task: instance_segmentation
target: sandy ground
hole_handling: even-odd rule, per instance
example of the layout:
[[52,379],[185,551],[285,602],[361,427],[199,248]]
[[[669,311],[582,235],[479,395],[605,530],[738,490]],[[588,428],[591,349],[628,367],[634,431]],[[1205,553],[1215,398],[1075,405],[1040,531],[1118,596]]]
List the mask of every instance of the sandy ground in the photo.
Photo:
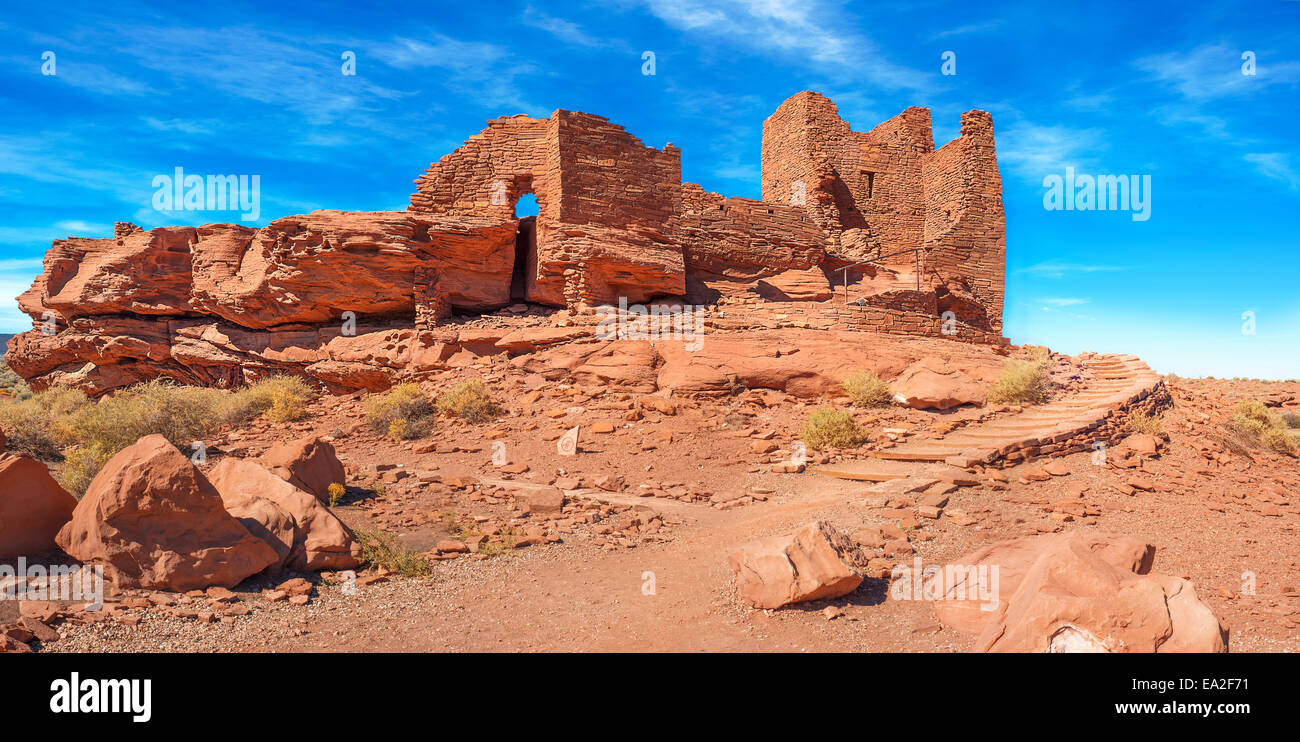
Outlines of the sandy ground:
[[[547,431],[573,423],[544,417],[559,402],[545,398],[488,426],[443,425],[430,442],[399,443],[376,437],[359,424],[362,399],[332,398],[315,403],[309,424],[253,427],[221,441],[217,449],[253,456],[274,442],[310,432],[332,436],[353,477],[349,498],[336,511],[354,528],[389,530],[420,551],[449,536],[447,514],[505,523],[522,518],[511,498],[459,484],[457,477],[502,477],[491,461],[494,441],[504,442],[511,462],[528,464],[519,481],[550,482],[562,476],[622,475],[625,496],[647,483],[661,490],[678,486],[704,493],[761,491],[766,499],[719,508],[704,499],[635,498],[660,515],[662,531],[611,537],[581,523],[555,534],[559,541],[489,556],[471,555],[435,562],[431,578],[394,577],[347,590],[338,582],[322,582],[307,607],[264,602],[259,591],[275,580],[252,579],[236,591],[252,613],[208,624],[140,608],[136,626],[109,621],[82,626],[60,625],[61,639],[44,645],[45,651],[828,651],[955,652],[969,650],[974,638],[941,626],[924,601],[890,599],[887,580],[869,579],[849,596],[772,611],[753,610],[737,600],[725,553],[737,544],[823,518],[845,532],[897,521],[855,483],[809,474],[771,474],[769,462],[783,460],[809,407],[789,399],[771,407],[728,399],[680,400],[674,415],[653,414],[585,442],[578,457],[558,458]],[[1157,546],[1155,571],[1187,577],[1230,630],[1232,651],[1300,651],[1300,501],[1300,470],[1296,459],[1271,453],[1204,455],[1237,398],[1300,392],[1299,384],[1171,379],[1176,406],[1163,416],[1171,440],[1160,458],[1144,462],[1141,473],[1167,490],[1126,495],[1114,488],[1134,472],[1095,464],[1088,453],[1065,457],[1070,475],[1022,485],[1010,468],[1008,484],[961,488],[947,506],[967,512],[974,521],[960,526],[946,516],[908,531],[917,555],[925,564],[951,561],[989,541],[1058,530],[1086,529],[1141,536]],[[942,428],[957,417],[894,409],[861,417],[879,427]],[[414,472],[433,472],[432,483],[409,478],[388,484],[382,499],[372,491],[375,465],[392,463]],[[614,417],[595,406],[621,398],[596,393],[582,402],[581,424]],[[1050,517],[1081,483],[1085,493],[1063,509],[1081,514],[1065,522]],[[768,430],[780,450],[756,455],[751,443]],[[829,620],[822,611],[831,604],[843,614]]]

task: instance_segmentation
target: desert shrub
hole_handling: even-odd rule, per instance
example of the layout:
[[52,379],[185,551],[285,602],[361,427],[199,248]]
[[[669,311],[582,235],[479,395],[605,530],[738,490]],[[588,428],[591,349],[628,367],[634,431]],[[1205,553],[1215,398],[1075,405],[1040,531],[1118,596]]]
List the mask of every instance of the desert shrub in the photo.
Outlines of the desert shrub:
[[219,412],[226,394],[220,390],[188,386],[179,386],[163,380],[154,380],[123,389],[98,401],[78,408],[64,417],[58,425],[61,438],[77,446],[98,445],[115,453],[146,435],[160,434],[179,449],[188,450],[192,442],[210,437],[221,423]]
[[1163,427],[1161,419],[1156,415],[1148,415],[1140,413],[1136,413],[1130,416],[1126,424],[1126,428],[1131,432],[1136,433],[1143,433],[1153,435],[1158,435],[1163,432]]
[[0,391],[14,399],[20,401],[31,398],[33,394],[25,381],[9,368],[4,362],[0,359]]
[[839,448],[852,448],[860,445],[867,440],[868,436],[865,430],[855,422],[849,412],[830,408],[818,408],[811,413],[801,432],[801,438],[815,451],[827,446]]
[[1300,414],[1292,412],[1284,412],[1281,416],[1283,422],[1288,429],[1300,429]]
[[317,395],[317,390],[301,377],[291,376],[275,376],[254,383],[229,395],[223,404],[222,417],[226,422],[240,423],[264,414],[270,420],[280,422],[299,420],[306,416],[306,407]]
[[1295,455],[1297,451],[1297,443],[1289,429],[1290,423],[1284,415],[1274,414],[1262,403],[1256,400],[1242,400],[1234,407],[1232,420],[1226,426],[1226,440],[1241,448],[1265,448],[1288,455]]
[[346,487],[341,483],[335,482],[328,485],[327,489],[328,503],[329,507],[335,507],[339,504],[346,493]]
[[1297,444],[1290,434],[1286,430],[1275,427],[1264,431],[1260,438],[1261,443],[1264,447],[1277,452],[1289,455],[1295,455],[1297,451]]
[[1257,437],[1274,426],[1274,421],[1266,406],[1257,400],[1242,400],[1234,407],[1231,425],[1239,431]]
[[1051,350],[1045,346],[1028,344],[1022,347],[1022,352],[1026,358],[1032,362],[1050,362]]
[[0,405],[0,425],[5,431],[8,449],[29,455],[39,459],[49,460],[59,457],[60,447],[53,432],[53,420],[48,411],[44,409],[32,398],[21,402]]
[[220,413],[228,393],[214,389],[176,385],[164,380],[154,380],[123,389],[94,403],[82,405],[58,419],[55,426],[58,440],[66,445],[65,462],[58,476],[62,485],[75,495],[83,494],[89,483],[109,459],[144,436],[158,434],[182,451],[188,453],[193,443],[212,437],[222,422]]
[[370,565],[381,567],[397,575],[408,577],[424,577],[430,575],[432,571],[430,564],[422,555],[401,543],[394,534],[378,530],[364,530],[356,532],[355,536],[362,549],[362,560]]
[[1017,404],[1046,402],[1049,396],[1051,385],[1046,357],[1035,360],[1010,360],[1002,373],[990,388],[987,399],[992,404]]
[[53,418],[59,418],[92,403],[89,397],[81,390],[66,387],[53,387],[33,396],[33,400]]
[[854,405],[861,407],[870,407],[885,406],[889,404],[892,398],[892,393],[888,385],[875,374],[868,372],[853,373],[845,379],[842,386]]
[[110,450],[99,444],[91,444],[70,449],[55,475],[55,480],[78,499],[84,494],[95,477],[116,452]]
[[483,381],[477,379],[464,382],[439,396],[437,400],[437,408],[440,412],[457,417],[467,422],[476,424],[486,422],[502,414],[503,410],[492,400]]
[[428,433],[432,426],[435,408],[414,383],[403,383],[394,387],[384,395],[370,398],[366,405],[366,417],[369,425],[376,432],[400,440],[408,440],[422,437]]
[[0,405],[0,424],[5,430],[8,441],[8,448],[44,460],[53,460],[59,458],[63,442],[60,426],[61,420],[69,414],[83,407],[93,404],[85,394],[79,390],[57,387],[39,393],[21,401]]

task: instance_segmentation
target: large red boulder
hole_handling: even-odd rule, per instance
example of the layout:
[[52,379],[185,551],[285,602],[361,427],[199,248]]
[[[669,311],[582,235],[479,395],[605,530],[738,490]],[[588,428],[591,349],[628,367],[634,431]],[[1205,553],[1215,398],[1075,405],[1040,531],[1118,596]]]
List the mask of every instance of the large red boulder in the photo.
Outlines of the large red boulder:
[[[1072,533],[998,543],[962,558],[943,573],[977,575],[970,567],[998,567],[998,575],[992,581],[999,596],[979,621],[969,584],[963,586],[965,599],[936,603],[939,619],[960,630],[979,633],[974,649],[985,652],[1225,652],[1228,634],[1209,607],[1197,598],[1193,584],[1181,578],[1150,573],[1155,548],[1138,539],[1104,534],[1087,535]],[[952,584],[943,586],[949,597],[963,597]]]
[[913,408],[945,410],[965,404],[983,404],[986,399],[986,386],[954,366],[942,360],[927,356],[917,361],[904,370],[889,386],[900,403]]
[[268,470],[298,488],[311,494],[322,501],[328,501],[328,489],[330,484],[346,482],[346,472],[333,447],[330,443],[312,435],[295,440],[274,446],[263,455],[262,462]]
[[[1154,557],[1154,547],[1139,538],[1109,534],[1060,533],[998,541],[970,553],[944,568],[945,582],[933,585],[942,589],[933,592],[944,595],[935,604],[936,613],[941,622],[962,632],[979,634],[997,610],[1004,609],[1008,598],[1015,593],[1026,575],[1044,552],[1067,540],[1079,544],[1098,558],[1115,567],[1138,574],[1145,574],[1150,571]],[[996,577],[989,579],[990,571],[996,565]],[[982,574],[989,584],[979,584]]]
[[12,454],[0,454],[0,559],[34,554],[56,548],[55,535],[72,517],[77,501],[55,481],[44,464],[27,456]]
[[324,569],[349,569],[360,565],[361,549],[350,529],[316,498],[270,472],[256,462],[226,457],[207,475],[219,493],[228,511],[252,533],[267,542],[280,556],[279,566],[299,571],[312,571]]
[[803,526],[791,533],[758,540],[739,546],[728,554],[728,562],[736,576],[740,597],[756,608],[769,609],[778,608],[794,603],[843,596],[855,590],[862,582],[867,559],[853,540],[821,520]]
[[232,587],[278,562],[278,554],[227,512],[216,489],[186,457],[159,434],[144,437],[109,460],[93,481],[56,540],[62,549],[83,563],[103,566],[107,577],[120,588],[166,589],[179,592],[216,586]]

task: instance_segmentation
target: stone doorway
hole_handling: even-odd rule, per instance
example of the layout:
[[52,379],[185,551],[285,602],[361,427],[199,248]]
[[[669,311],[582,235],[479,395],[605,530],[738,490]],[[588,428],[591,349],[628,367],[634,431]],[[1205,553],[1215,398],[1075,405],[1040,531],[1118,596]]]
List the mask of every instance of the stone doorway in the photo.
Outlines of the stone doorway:
[[535,277],[537,269],[537,253],[536,216],[528,216],[519,220],[517,230],[510,293],[511,302],[526,302],[531,286],[530,278]]

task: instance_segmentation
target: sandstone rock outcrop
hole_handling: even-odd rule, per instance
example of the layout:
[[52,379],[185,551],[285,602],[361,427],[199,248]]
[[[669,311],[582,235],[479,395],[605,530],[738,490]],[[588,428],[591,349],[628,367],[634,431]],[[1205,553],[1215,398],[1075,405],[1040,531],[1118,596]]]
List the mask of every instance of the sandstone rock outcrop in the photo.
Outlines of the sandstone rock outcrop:
[[[978,634],[975,651],[996,652],[1226,652],[1227,634],[1211,610],[1197,598],[1193,584],[1181,578],[1150,573],[1156,549],[1137,538],[1100,534],[1065,533],[998,542],[959,559],[943,574],[960,576],[938,590],[953,599],[936,602],[936,612],[941,621],[961,631]],[[980,609],[985,600],[971,582],[996,565],[998,575],[989,582],[997,585],[997,598],[988,602],[991,610]]]
[[787,534],[762,539],[736,547],[727,556],[728,563],[735,574],[740,598],[756,608],[774,609],[795,603],[843,596],[855,590],[861,584],[867,559],[854,541],[825,522],[816,521]]
[[[45,257],[44,272],[18,302],[38,327],[13,339],[6,360],[37,391],[54,384],[76,385],[95,395],[159,376],[188,384],[235,387],[275,374],[303,374],[337,391],[384,389],[396,378],[439,367],[459,351],[454,334],[439,331],[450,314],[485,313],[519,301],[581,312],[598,305],[663,299],[711,302],[734,289],[758,299],[828,302],[846,269],[855,304],[853,328],[941,337],[941,313],[951,312],[964,340],[1001,342],[1004,224],[991,118],[980,110],[964,114],[959,138],[935,150],[927,110],[913,107],[868,132],[854,132],[824,96],[806,91],[790,98],[763,124],[763,201],[725,197],[681,181],[681,150],[649,147],[602,116],[559,110],[547,118],[501,117],[418,177],[407,211],[355,212],[321,211],[278,219],[259,229],[231,224],[143,229],[122,222],[111,237],[57,239]],[[519,219],[514,205],[527,192],[538,199],[539,215]]]
[[761,296],[780,301],[824,301],[833,297],[833,290],[824,272],[819,267],[811,267],[804,270],[793,269],[759,280],[756,285],[756,292]]
[[181,592],[215,586],[231,587],[277,563],[279,555],[225,510],[220,494],[191,461],[160,435],[147,436],[117,454],[100,471],[55,540],[65,552],[84,563],[104,566],[105,576],[120,588],[151,588]]
[[312,571],[324,569],[349,569],[360,565],[361,549],[348,528],[319,500],[252,461],[225,457],[207,476],[220,495],[227,511],[239,520],[249,531],[272,547],[280,557],[275,566],[300,571]]
[[292,485],[324,502],[328,502],[330,484],[344,484],[346,480],[345,468],[339,459],[332,444],[313,435],[309,435],[290,442],[275,445],[263,455],[262,462],[269,471]]
[[21,455],[0,453],[0,559],[31,555],[56,548],[55,537],[59,531],[71,518],[77,501],[56,482],[44,464],[29,457]]
[[[855,372],[870,371],[886,379],[905,373],[924,351],[901,337],[881,336],[866,345],[855,333],[800,330],[752,331],[743,336],[711,336],[697,351],[688,350],[683,343],[663,343],[654,348],[664,361],[657,372],[657,386],[684,391],[726,391],[736,382],[747,388],[775,389],[802,397],[840,394],[843,380]],[[993,380],[1000,371],[1001,363],[989,355],[963,344],[954,344],[946,361],[951,373],[973,380]]]

